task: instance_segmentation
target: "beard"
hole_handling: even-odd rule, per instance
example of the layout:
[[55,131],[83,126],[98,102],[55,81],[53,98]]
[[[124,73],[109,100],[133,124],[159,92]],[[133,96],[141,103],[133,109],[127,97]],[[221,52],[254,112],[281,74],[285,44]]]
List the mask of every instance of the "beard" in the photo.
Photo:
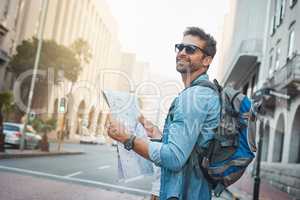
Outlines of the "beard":
[[197,70],[197,67],[192,64],[189,60],[177,59],[176,60],[176,69],[179,73],[184,74],[193,72]]

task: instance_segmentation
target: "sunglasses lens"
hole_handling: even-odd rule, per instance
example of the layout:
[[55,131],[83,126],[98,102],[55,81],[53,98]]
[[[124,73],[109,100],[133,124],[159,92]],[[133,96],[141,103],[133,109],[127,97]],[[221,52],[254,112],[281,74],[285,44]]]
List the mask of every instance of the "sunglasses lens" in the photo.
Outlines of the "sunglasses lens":
[[176,53],[177,53],[183,50],[184,46],[183,44],[177,44],[176,43],[175,48]]
[[188,54],[192,54],[197,50],[191,46],[186,46],[185,49],[186,53]]
[[176,53],[178,53],[182,51],[184,49],[186,50],[184,51],[188,54],[192,54],[195,53],[196,49],[195,47],[188,45],[181,44],[177,44],[176,43],[175,48]]

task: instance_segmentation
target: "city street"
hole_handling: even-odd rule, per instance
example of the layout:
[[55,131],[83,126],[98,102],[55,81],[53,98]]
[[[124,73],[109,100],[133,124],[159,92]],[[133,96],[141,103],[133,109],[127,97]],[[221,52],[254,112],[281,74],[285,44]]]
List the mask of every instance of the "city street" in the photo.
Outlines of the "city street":
[[[139,177],[139,179],[127,180],[126,183],[118,181],[117,172],[116,147],[112,147],[107,145],[99,145],[65,144],[63,149],[78,150],[86,152],[82,155],[43,157],[0,160],[0,182],[1,188],[7,188],[0,192],[1,194],[12,195],[10,196],[5,196],[5,199],[21,199],[20,194],[30,197],[36,195],[43,199],[66,199],[66,195],[65,191],[69,191],[73,195],[79,191],[85,192],[92,191],[91,196],[87,195],[75,197],[71,199],[93,199],[94,193],[104,194],[101,199],[113,199],[105,191],[109,190],[115,192],[122,192],[122,198],[129,199],[131,194],[137,199],[136,195],[142,199],[148,196],[151,188],[151,177]],[[55,198],[48,195],[55,193]],[[35,188],[35,190],[26,190],[26,189]],[[9,191],[14,192],[9,194]],[[40,182],[42,184],[35,184]]]
[[[63,200],[68,199],[81,200],[83,199],[92,200],[96,199],[113,200],[121,199],[126,200],[140,200],[149,199],[151,188],[152,177],[140,177],[123,181],[118,181],[117,170],[116,148],[109,145],[94,145],[72,144],[64,144],[64,150],[73,151],[81,151],[86,153],[79,155],[72,155],[26,158],[6,159],[0,160],[0,199],[11,200],[38,200],[42,199],[47,200]],[[225,191],[220,199],[232,199]],[[57,149],[56,144],[51,144],[51,149]]]

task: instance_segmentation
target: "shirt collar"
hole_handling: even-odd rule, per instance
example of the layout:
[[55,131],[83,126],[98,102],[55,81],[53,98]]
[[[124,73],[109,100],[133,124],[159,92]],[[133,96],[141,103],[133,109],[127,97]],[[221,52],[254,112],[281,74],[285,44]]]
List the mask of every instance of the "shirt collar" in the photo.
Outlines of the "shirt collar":
[[191,85],[197,84],[197,82],[205,80],[209,80],[209,78],[207,74],[208,73],[204,73],[204,74],[199,75],[196,79],[192,81]]

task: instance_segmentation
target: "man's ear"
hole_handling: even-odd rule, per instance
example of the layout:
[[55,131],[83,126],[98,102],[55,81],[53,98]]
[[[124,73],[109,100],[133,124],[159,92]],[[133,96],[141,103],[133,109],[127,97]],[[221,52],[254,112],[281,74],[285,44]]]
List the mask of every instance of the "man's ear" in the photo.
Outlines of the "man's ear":
[[213,59],[211,56],[206,56],[203,60],[203,65],[207,66],[208,67],[211,63]]

